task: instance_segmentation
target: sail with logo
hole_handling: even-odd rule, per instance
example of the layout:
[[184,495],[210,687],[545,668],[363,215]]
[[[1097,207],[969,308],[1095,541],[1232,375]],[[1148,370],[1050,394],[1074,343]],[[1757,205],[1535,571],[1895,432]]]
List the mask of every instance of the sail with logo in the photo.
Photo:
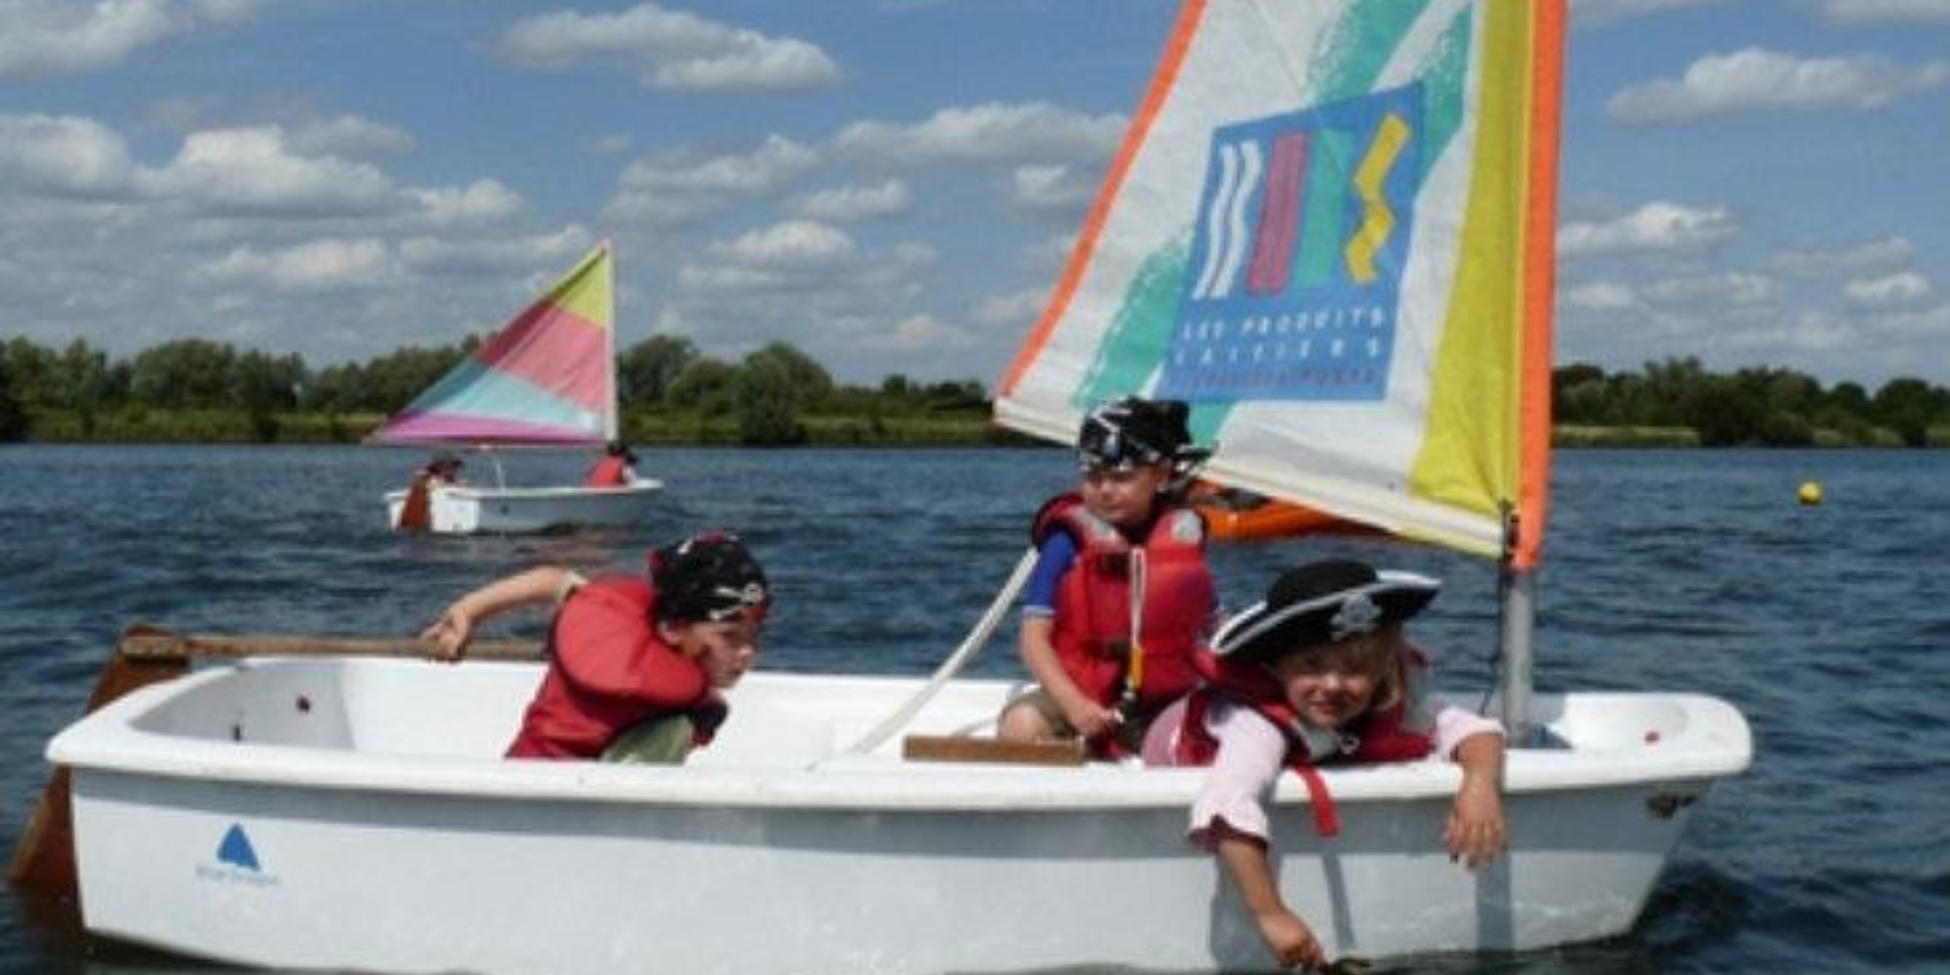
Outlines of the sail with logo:
[[1534,564],[1542,531],[1547,466],[1553,211],[1561,24],[1527,2],[1188,4],[1173,42],[1048,307],[1002,383],[996,413],[1005,425],[1063,440],[1088,404],[1134,390],[1193,401],[1195,430],[1218,449],[1206,473],[1224,483],[1307,504],[1355,520],[1485,554],[1501,554],[1514,529],[1513,557]]

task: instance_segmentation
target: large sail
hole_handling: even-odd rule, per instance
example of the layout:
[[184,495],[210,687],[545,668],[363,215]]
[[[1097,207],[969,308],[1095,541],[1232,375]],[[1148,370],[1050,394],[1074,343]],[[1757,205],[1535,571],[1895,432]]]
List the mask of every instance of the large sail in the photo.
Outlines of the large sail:
[[414,443],[561,445],[596,443],[615,438],[614,317],[612,255],[606,242],[593,250],[559,282],[371,436],[376,443]]
[[1147,93],[1047,308],[997,390],[997,421],[1028,433],[1066,442],[1091,404],[1129,392],[1191,400],[1199,440],[1217,445],[1208,477],[1416,538],[1490,555],[1508,553],[1519,569],[1535,563],[1544,519],[1548,457],[1556,160],[1564,0],[1187,0]]

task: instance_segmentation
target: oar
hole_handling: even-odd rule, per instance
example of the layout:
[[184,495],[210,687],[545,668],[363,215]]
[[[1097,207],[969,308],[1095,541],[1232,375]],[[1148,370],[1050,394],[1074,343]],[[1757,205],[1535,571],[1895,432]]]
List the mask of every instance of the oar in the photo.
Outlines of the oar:
[[958,648],[944,661],[926,684],[898,709],[843,751],[852,754],[863,754],[873,751],[908,723],[957,672],[976,651],[986,644],[1003,614],[1026,582],[1037,561],[1038,551],[1032,547],[1024,553],[1010,576],[983,615]]
[[[131,660],[184,659],[199,657],[237,658],[263,656],[347,656],[429,658],[436,656],[438,646],[434,641],[413,639],[288,635],[186,635],[148,628],[125,635],[118,649],[120,655]],[[541,645],[534,641],[512,640],[476,640],[467,645],[468,660],[533,661],[541,658]]]

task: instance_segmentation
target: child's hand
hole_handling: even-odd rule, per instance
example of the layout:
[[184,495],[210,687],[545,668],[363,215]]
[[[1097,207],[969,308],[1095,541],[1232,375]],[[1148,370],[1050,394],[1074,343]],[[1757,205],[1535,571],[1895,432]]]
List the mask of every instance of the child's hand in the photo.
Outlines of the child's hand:
[[1061,703],[1065,718],[1085,739],[1099,738],[1113,733],[1121,722],[1121,716],[1116,710],[1098,704],[1094,701],[1080,695]]
[[459,601],[442,612],[440,617],[420,634],[420,639],[434,641],[437,645],[432,654],[434,659],[457,663],[462,657],[470,640],[473,621],[471,615]]
[[1490,863],[1505,849],[1506,831],[1499,794],[1495,782],[1467,776],[1454,801],[1445,829],[1445,838],[1452,859],[1461,860],[1470,870]]
[[1324,953],[1312,930],[1301,918],[1284,908],[1255,914],[1254,918],[1263,939],[1282,967],[1315,969],[1324,963]]

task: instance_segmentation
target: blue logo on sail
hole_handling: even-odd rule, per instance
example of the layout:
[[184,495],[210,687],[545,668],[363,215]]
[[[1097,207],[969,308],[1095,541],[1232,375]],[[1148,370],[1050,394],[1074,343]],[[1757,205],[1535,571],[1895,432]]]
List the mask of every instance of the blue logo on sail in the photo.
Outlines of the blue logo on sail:
[[1194,400],[1377,400],[1383,398],[1395,340],[1402,270],[1406,265],[1420,174],[1421,83],[1304,110],[1216,128],[1183,292],[1157,394]]
[[260,872],[261,868],[254,849],[247,835],[240,824],[233,824],[221,839],[217,851],[216,858],[219,862],[245,870]]

